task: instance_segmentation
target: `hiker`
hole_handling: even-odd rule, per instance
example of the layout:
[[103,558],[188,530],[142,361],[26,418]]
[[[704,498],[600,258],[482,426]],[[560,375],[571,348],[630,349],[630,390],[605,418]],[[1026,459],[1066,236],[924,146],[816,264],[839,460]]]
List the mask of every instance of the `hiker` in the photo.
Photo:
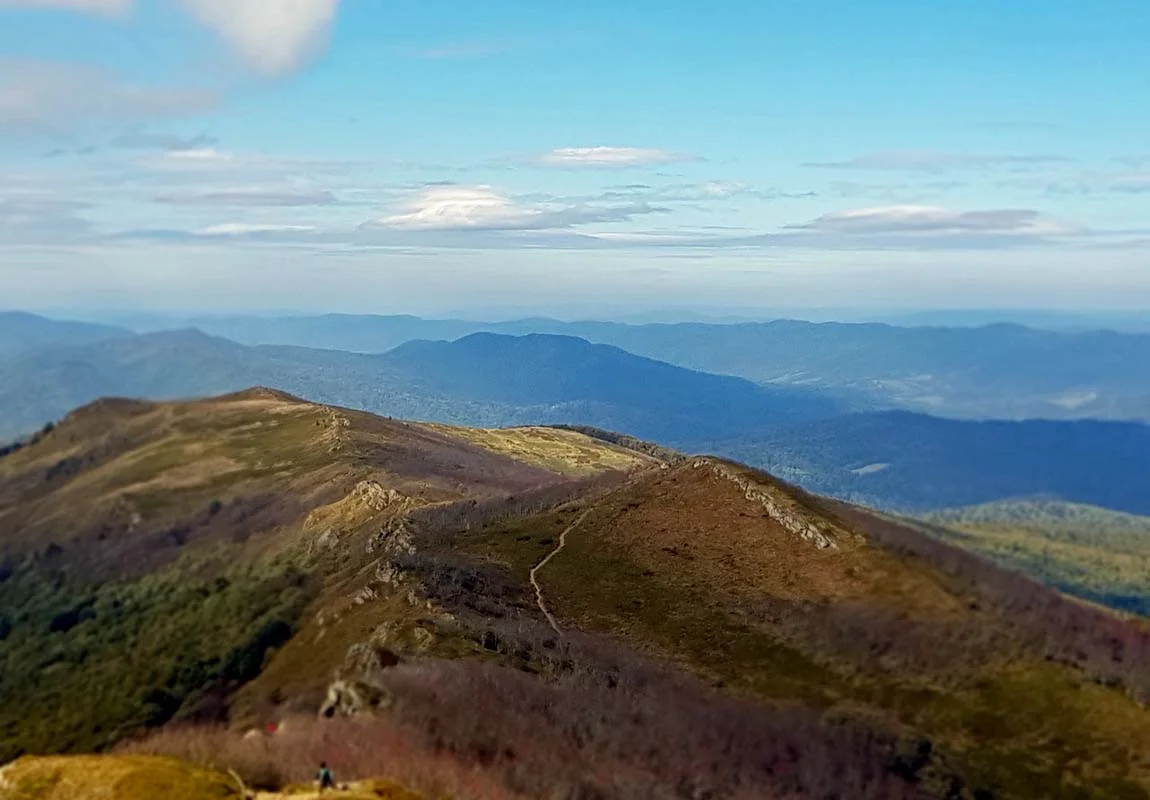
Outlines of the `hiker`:
[[332,773],[325,762],[321,762],[319,771],[317,775],[317,781],[319,785],[319,791],[322,792],[328,789],[334,789],[335,785]]

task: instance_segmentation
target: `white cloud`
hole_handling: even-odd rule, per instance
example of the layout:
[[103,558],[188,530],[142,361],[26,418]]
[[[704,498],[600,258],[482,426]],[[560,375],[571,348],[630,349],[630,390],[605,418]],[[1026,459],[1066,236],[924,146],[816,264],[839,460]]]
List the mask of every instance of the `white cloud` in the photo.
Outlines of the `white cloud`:
[[197,235],[210,237],[243,236],[257,234],[274,234],[310,232],[317,229],[313,226],[302,225],[231,223],[223,223],[210,226],[196,231]]
[[518,206],[510,199],[487,187],[464,187],[446,186],[426,188],[410,204],[405,213],[384,217],[377,221],[383,226],[397,228],[435,230],[462,229],[516,229],[531,228],[541,214],[539,210]]
[[787,227],[794,229],[846,235],[916,234],[931,235],[979,235],[1038,236],[1067,235],[1079,232],[1076,228],[1044,217],[1036,211],[1028,209],[1009,209],[966,211],[953,211],[938,207],[917,205],[898,205],[857,209],[827,214],[809,222]]
[[[260,74],[271,77],[281,76],[294,70],[324,44],[339,7],[340,0],[179,0],[197,22],[215,33],[237,52],[246,64]],[[0,9],[59,9],[113,16],[125,16],[135,7],[135,0],[0,0]]]
[[644,148],[596,146],[594,147],[571,147],[554,149],[540,158],[538,162],[552,166],[581,167],[629,167],[655,165],[698,160],[697,156],[658,149]]
[[191,115],[208,109],[218,101],[213,93],[197,89],[162,88],[130,83],[113,73],[93,65],[49,62],[4,58],[0,60],[0,130],[28,133],[53,133],[86,122],[122,124],[126,121]]
[[252,69],[266,76],[280,76],[293,71],[325,42],[339,6],[339,0],[183,0],[183,4],[196,20],[216,33],[235,50]]
[[132,7],[135,0],[0,0],[0,9],[57,9],[108,15],[119,15],[126,14]]
[[585,204],[530,204],[517,201],[486,186],[433,186],[420,191],[408,204],[404,212],[383,217],[370,224],[379,227],[412,230],[536,231],[561,229],[583,224],[623,221],[639,215],[661,212],[665,210],[645,203],[633,203],[611,206],[596,206]]
[[957,153],[921,150],[897,150],[865,154],[841,161],[811,162],[803,166],[823,168],[889,171],[911,171],[934,172],[960,168],[1041,166],[1068,162],[1065,157],[1046,154],[1009,154]]

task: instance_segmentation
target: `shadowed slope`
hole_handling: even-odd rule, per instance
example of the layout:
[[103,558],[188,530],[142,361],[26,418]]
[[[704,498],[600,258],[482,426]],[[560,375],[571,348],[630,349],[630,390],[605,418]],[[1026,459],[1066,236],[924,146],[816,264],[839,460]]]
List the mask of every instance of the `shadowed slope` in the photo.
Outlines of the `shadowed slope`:
[[711,459],[696,459],[671,469],[643,475],[593,503],[492,527],[465,540],[465,550],[526,580],[527,571],[551,550],[557,533],[567,528],[566,545],[535,575],[550,609],[562,628],[611,632],[644,651],[672,659],[721,687],[783,703],[797,703],[890,731],[912,731],[931,743],[920,779],[944,796],[949,780],[1000,797],[1144,797],[1150,784],[1150,718],[1130,696],[1150,697],[1150,642],[1144,630],[1072,601],[877,515],[813,498],[754,471]]

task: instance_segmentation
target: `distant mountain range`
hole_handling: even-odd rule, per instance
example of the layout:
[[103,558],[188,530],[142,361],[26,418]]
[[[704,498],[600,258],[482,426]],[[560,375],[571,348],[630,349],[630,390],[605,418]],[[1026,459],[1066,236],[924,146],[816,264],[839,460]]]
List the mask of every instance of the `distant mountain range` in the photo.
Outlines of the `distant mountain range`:
[[24,353],[55,346],[71,346],[134,336],[129,329],[91,323],[53,320],[36,315],[20,312],[0,312],[0,359],[10,358]]
[[785,320],[764,323],[714,324],[695,323],[630,325],[606,322],[564,322],[540,318],[498,323],[424,319],[408,316],[325,315],[290,317],[203,317],[185,322],[207,332],[246,344],[290,345],[364,352],[384,352],[412,339],[451,340],[480,331],[517,335],[540,333],[575,336],[684,367],[778,385],[801,386],[848,393],[871,409],[898,408],[964,418],[1093,418],[1150,420],[1150,333],[1122,333],[1100,330],[1038,330],[1014,324],[994,324],[977,327],[899,327],[882,324],[815,323]]
[[842,414],[843,406],[815,392],[798,388],[760,386],[742,379],[692,371],[575,338],[537,335],[520,338],[479,333],[454,342],[411,342],[383,355],[370,355],[292,347],[248,347],[194,330],[148,334],[75,346],[42,349],[0,362],[0,436],[16,436],[62,415],[73,408],[103,396],[125,396],[164,399],[212,395],[259,385],[274,387],[316,401],[410,418],[488,426],[546,423],[577,423],[618,430],[664,442],[680,443],[766,431],[775,426]]
[[1150,471],[1150,427],[1136,422],[1061,421],[985,422],[941,418],[903,411],[855,412],[868,404],[855,393],[825,391],[794,383],[757,384],[741,378],[703,373],[568,336],[473,334],[453,342],[416,340],[376,355],[290,346],[247,346],[193,329],[135,335],[116,329],[0,317],[10,329],[26,322],[37,332],[5,341],[26,343],[21,354],[0,358],[0,439],[23,435],[95,398],[112,395],[167,399],[225,393],[256,385],[271,386],[311,400],[399,417],[486,427],[531,424],[578,424],[619,431],[694,452],[714,452],[760,466],[812,490],[861,503],[911,513],[1038,495],[1136,513],[1150,513],[1144,478]]

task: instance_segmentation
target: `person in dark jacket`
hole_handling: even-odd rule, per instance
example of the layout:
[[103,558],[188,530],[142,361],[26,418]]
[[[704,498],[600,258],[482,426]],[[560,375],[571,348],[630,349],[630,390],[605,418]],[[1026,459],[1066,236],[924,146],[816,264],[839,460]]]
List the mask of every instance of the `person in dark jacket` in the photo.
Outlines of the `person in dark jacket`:
[[335,788],[335,784],[332,772],[325,762],[321,762],[317,778],[320,792]]

